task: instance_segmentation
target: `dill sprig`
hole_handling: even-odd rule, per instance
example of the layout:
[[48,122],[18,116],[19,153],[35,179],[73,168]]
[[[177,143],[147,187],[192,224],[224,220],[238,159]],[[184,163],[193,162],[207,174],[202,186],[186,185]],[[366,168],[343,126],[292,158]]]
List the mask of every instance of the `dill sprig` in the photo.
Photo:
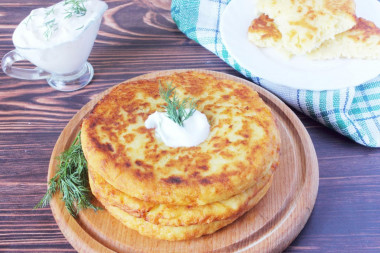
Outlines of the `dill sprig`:
[[58,170],[55,176],[49,180],[48,189],[46,193],[38,204],[34,208],[39,208],[47,206],[54,195],[59,191],[62,193],[62,198],[68,211],[73,217],[77,217],[80,210],[86,208],[91,208],[96,211],[101,208],[94,206],[91,202],[92,194],[89,185],[88,178],[87,163],[82,150],[80,138],[80,131],[71,146],[58,157],[59,161]]
[[28,23],[32,20],[32,16],[34,15],[30,14],[24,23],[26,27],[27,25],[28,27]]
[[45,11],[45,17],[46,19],[49,15],[54,14],[55,9],[54,11],[55,6],[53,6],[51,7]]
[[85,27],[84,26],[83,24],[80,28],[79,26],[77,29],[74,30],[79,30]]
[[84,7],[84,2],[87,0],[65,0],[64,3],[64,5],[68,5],[68,9],[66,9],[66,14],[65,18],[70,18],[74,15],[78,16],[82,16],[86,15],[87,10],[85,6]]
[[43,35],[44,35],[45,39],[48,40],[49,40],[53,33],[58,29],[58,25],[55,20],[55,19],[56,18],[52,19],[44,23],[46,29]]
[[[159,94],[166,102],[168,104],[163,106],[166,110],[168,117],[174,121],[174,122],[183,127],[183,122],[194,114],[197,106],[196,103],[198,101],[193,98],[186,98],[181,102],[177,96],[175,92],[176,87],[172,87],[172,83],[167,81],[166,86],[168,87],[163,87],[160,81],[159,86]],[[188,107],[188,109],[185,108]]]

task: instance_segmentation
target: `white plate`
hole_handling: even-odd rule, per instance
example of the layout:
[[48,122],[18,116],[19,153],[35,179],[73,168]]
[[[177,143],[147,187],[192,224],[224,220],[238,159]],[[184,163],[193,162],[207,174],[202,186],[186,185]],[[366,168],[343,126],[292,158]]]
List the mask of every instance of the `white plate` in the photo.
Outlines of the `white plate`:
[[[220,29],[222,40],[228,51],[235,60],[243,67],[248,70],[254,75],[265,79],[274,83],[293,88],[313,90],[326,90],[337,89],[345,87],[355,86],[376,77],[380,74],[380,60],[337,59],[333,60],[313,61],[301,56],[298,56],[288,59],[272,48],[259,48],[248,41],[247,36],[248,28],[252,20],[258,16],[256,8],[256,0],[232,0],[226,8],[221,17]],[[380,28],[380,3],[376,0],[356,0],[356,15],[372,21]]]

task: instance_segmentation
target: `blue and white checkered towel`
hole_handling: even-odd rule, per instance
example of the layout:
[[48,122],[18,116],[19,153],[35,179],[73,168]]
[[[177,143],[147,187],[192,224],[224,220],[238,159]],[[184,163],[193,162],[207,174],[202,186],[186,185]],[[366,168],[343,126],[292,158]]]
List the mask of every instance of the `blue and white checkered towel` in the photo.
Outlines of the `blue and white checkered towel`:
[[256,83],[271,91],[298,110],[327,126],[346,136],[360,144],[371,147],[380,147],[380,76],[370,81],[356,87],[351,87],[337,90],[321,91],[316,91],[293,89],[277,85],[258,77],[254,76],[248,71],[240,66],[236,62],[227,51],[221,40],[219,29],[219,21],[224,9],[231,0],[172,0],[171,14],[179,29],[191,39],[194,40],[218,56],[228,64],[248,78],[252,79]]

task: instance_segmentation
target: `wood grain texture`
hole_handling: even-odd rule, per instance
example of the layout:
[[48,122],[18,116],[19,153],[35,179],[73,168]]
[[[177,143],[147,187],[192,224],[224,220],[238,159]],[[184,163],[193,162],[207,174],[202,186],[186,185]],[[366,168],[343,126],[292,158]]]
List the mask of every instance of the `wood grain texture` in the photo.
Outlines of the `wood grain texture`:
[[[89,59],[96,71],[92,83],[82,90],[69,93],[58,92],[49,87],[45,81],[28,81],[15,79],[5,76],[0,70],[0,251],[9,252],[75,252],[59,230],[49,208],[33,211],[33,207],[43,195],[46,189],[46,177],[51,153],[61,131],[76,112],[92,98],[109,87],[129,78],[152,71],[179,68],[202,68],[220,71],[243,77],[217,57],[189,39],[178,30],[170,17],[170,0],[148,0],[122,1],[113,0],[108,2],[110,9],[102,24],[99,35]],[[380,149],[372,149],[361,146],[312,120],[303,114],[297,113],[312,138],[317,153],[320,170],[320,185],[317,200],[312,215],[301,233],[285,252],[380,252]],[[11,38],[14,28],[32,9],[52,4],[57,1],[25,0],[0,0],[0,56],[13,49]]]

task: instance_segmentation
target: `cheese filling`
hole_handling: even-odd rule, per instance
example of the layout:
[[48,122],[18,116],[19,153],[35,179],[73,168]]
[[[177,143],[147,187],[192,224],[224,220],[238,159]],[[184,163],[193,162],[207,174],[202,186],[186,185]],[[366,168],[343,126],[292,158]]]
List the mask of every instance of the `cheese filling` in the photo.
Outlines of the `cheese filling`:
[[156,112],[151,114],[145,122],[145,127],[149,129],[155,128],[156,137],[163,141],[167,146],[172,147],[189,147],[196,146],[206,140],[210,132],[210,126],[208,122],[207,117],[202,113],[196,110],[193,115],[183,122],[183,127],[179,125],[169,118],[168,117],[166,112]]

